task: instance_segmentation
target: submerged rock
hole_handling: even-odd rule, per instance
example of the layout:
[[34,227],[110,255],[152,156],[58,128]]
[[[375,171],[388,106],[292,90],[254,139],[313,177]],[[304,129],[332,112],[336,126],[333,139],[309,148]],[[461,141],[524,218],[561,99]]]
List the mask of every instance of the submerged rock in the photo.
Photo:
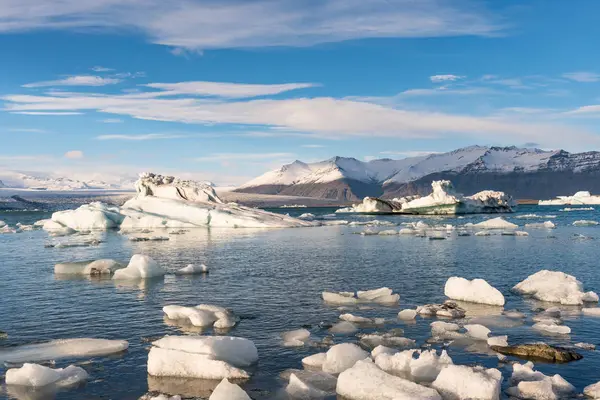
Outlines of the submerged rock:
[[565,363],[582,359],[582,355],[572,350],[561,347],[553,346],[543,343],[538,343],[536,344],[525,344],[510,346],[500,346],[492,345],[491,349],[499,353],[506,355],[510,355],[525,359],[540,360],[557,363]]

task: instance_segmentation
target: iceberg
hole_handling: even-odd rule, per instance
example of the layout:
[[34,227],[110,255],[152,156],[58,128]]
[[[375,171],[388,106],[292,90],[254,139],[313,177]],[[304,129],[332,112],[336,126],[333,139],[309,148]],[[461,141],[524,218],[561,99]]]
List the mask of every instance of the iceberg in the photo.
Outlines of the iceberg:
[[404,309],[406,310],[401,310],[398,314],[398,318],[401,320],[414,320],[417,314],[416,310],[410,309]]
[[126,268],[115,270],[113,277],[114,280],[127,279],[144,279],[162,276],[164,276],[166,271],[154,260],[151,257],[144,255],[137,254],[132,256],[129,263]]
[[302,359],[302,363],[303,365],[311,368],[315,368],[322,369],[322,367],[326,360],[326,353],[319,353],[309,356],[308,356]]
[[185,275],[204,274],[209,272],[209,271],[208,267],[204,264],[197,265],[193,264],[188,264],[187,266],[180,269],[175,272],[176,275]]
[[480,367],[473,367],[457,365],[448,365],[446,368],[442,369],[435,381],[433,382],[432,387],[438,391],[444,399],[457,399],[499,400],[502,378],[502,373],[497,369],[487,369]]
[[376,303],[386,305],[392,305],[398,303],[400,296],[393,293],[393,290],[386,287],[364,291],[358,291],[355,298],[355,292],[322,292],[322,298],[326,303],[340,305],[350,305],[360,303]]
[[[453,362],[444,349],[438,357],[436,350],[407,350],[393,354],[379,354],[375,359],[375,364],[384,371],[397,375],[399,374],[405,376],[411,380],[417,382],[433,382],[437,377],[441,370],[448,366],[453,364]],[[419,354],[418,358],[413,357],[415,352]]]
[[450,277],[445,284],[445,295],[451,299],[469,302],[500,306],[502,306],[506,303],[504,297],[500,291],[492,286],[486,281],[482,279],[477,279],[469,280],[459,277]]
[[174,305],[168,305],[163,307],[163,311],[169,319],[176,320],[185,320],[190,322],[192,326],[201,327],[213,326],[216,328],[229,328],[234,326],[236,322],[235,318],[230,311],[222,307],[202,304],[194,307],[189,307]]
[[83,369],[73,365],[63,368],[54,369],[37,364],[26,363],[20,368],[14,368],[6,371],[5,383],[8,385],[15,385],[33,387],[37,388],[47,386],[52,384],[58,387],[66,387],[71,386],[83,381],[87,380],[88,376],[87,372]]
[[507,389],[508,394],[515,397],[525,399],[549,399],[570,398],[576,389],[573,386],[558,374],[550,377],[538,371],[534,371],[534,365],[531,361],[524,364],[513,364],[513,373],[510,379],[511,384],[515,385]]
[[348,207],[336,210],[336,213],[344,213],[385,214],[389,214],[401,211],[402,207],[402,204],[392,201],[382,199],[374,197],[365,197],[362,203],[358,204]]
[[133,230],[163,228],[194,228],[198,227],[241,228],[274,228],[315,226],[315,223],[253,208],[240,206],[234,203],[225,204],[218,196],[212,186],[202,183],[149,173],[143,173],[135,184],[137,195],[119,207],[98,202],[83,205],[76,209],[56,212],[52,214],[51,221],[44,223],[44,229],[50,232],[62,229],[70,229],[80,231],[118,229]]
[[285,347],[300,347],[305,345],[308,341],[310,337],[310,332],[306,329],[296,329],[298,330],[289,331],[282,334],[282,341],[283,341],[282,345]]
[[559,303],[565,305],[581,305],[587,302],[599,302],[598,294],[591,292],[583,292],[583,284],[573,276],[557,271],[541,270],[513,287],[513,290],[518,293],[531,296],[536,299],[542,301]]
[[442,398],[436,390],[387,373],[379,368],[369,359],[356,362],[356,364],[339,375],[336,390],[337,394],[349,400],[365,400],[382,399],[405,400],[442,400]]
[[600,399],[600,381],[593,384],[589,385],[585,387],[583,393],[588,397],[592,399]]
[[152,343],[154,347],[170,350],[180,351],[192,354],[207,356],[212,359],[224,361],[238,367],[246,367],[258,362],[258,352],[256,347],[252,341],[244,338],[227,336],[170,336],[168,335]]
[[79,358],[101,356],[125,351],[128,347],[128,342],[123,340],[115,340],[84,338],[77,338],[75,339],[64,339],[54,340],[43,343],[25,345],[0,349],[0,363],[6,363],[17,364],[29,362],[36,362],[60,359],[65,358]]
[[518,228],[518,225],[509,222],[500,217],[490,219],[473,225],[474,228],[481,229],[500,229],[509,230]]
[[600,196],[591,195],[590,191],[580,191],[571,196],[559,196],[555,199],[549,200],[540,200],[537,204],[541,206],[556,205],[595,205],[600,204]]
[[344,343],[335,345],[328,350],[325,357],[325,361],[322,368],[324,372],[332,374],[338,374],[352,367],[357,361],[369,358],[369,353],[352,343]]
[[126,266],[112,259],[101,259],[99,260],[56,264],[54,268],[54,273],[61,275],[111,275],[117,270],[124,268]]
[[573,226],[595,226],[600,224],[599,222],[590,220],[578,220],[574,222],[573,221]]
[[251,400],[247,393],[236,384],[230,383],[225,377],[214,390],[208,400]]
[[305,400],[310,400],[323,399],[329,395],[329,393],[325,391],[319,389],[311,385],[310,382],[306,382],[298,377],[296,374],[292,373],[289,378],[289,382],[286,388],[286,392],[289,394],[292,399]]
[[490,329],[480,324],[467,324],[463,326],[465,327],[467,336],[477,340],[482,340],[487,342],[489,338],[489,334],[491,333]]

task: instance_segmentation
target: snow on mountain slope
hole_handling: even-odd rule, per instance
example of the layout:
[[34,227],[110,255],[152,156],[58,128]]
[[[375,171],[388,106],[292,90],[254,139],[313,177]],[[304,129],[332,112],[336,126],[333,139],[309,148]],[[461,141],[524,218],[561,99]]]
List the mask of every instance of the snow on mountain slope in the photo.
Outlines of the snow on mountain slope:
[[254,187],[264,185],[290,185],[295,183],[303,177],[311,173],[313,169],[307,164],[297,160],[292,163],[284,165],[280,169],[268,172],[246,183],[243,187]]
[[54,191],[69,190],[90,190],[107,189],[116,190],[131,187],[131,181],[123,181],[116,183],[110,183],[98,180],[88,180],[84,181],[80,180],[63,177],[56,177],[49,174],[14,171],[0,171],[0,178],[3,183],[0,187],[23,189],[50,190]]

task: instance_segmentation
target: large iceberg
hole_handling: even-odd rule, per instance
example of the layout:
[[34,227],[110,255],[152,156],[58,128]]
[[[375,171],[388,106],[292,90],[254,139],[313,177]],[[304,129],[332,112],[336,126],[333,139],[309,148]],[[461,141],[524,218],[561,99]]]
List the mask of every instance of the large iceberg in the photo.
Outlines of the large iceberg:
[[515,203],[511,197],[502,192],[487,190],[479,192],[471,196],[465,196],[456,192],[451,182],[447,180],[432,181],[432,194],[422,197],[415,196],[397,199],[387,200],[369,197],[364,198],[362,203],[338,210],[337,212],[376,213],[393,213],[435,215],[474,214],[475,213],[493,213],[512,212]]
[[598,302],[600,297],[594,292],[584,292],[582,283],[573,276],[557,271],[541,270],[513,287],[513,290],[522,294],[531,296],[538,300],[549,302],[554,302],[566,305],[581,305],[586,302]]
[[212,186],[202,183],[149,173],[143,173],[135,184],[137,194],[120,207],[97,202],[82,205],[78,209],[55,212],[43,228],[49,231],[56,231],[62,227],[78,231],[115,229],[120,228],[126,230],[168,228],[222,227],[231,228],[245,227],[254,228],[273,228],[315,226],[314,223],[290,217],[286,215],[267,212],[262,210],[246,207],[233,203],[226,204],[222,202]]
[[549,200],[540,200],[537,205],[595,205],[600,204],[600,196],[593,195],[588,191],[580,191],[571,196],[559,196],[555,199]]
[[456,300],[492,305],[502,306],[506,303],[504,297],[500,291],[492,286],[486,281],[482,279],[477,279],[469,280],[459,277],[450,277],[445,285],[445,295],[451,299]]

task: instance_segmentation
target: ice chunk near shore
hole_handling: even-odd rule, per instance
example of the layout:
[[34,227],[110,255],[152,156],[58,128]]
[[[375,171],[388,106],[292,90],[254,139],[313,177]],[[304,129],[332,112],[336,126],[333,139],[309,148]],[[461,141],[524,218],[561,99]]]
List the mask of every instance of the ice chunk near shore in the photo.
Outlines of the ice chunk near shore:
[[580,191],[571,196],[559,196],[555,199],[549,200],[540,200],[537,205],[589,205],[600,204],[600,196],[596,196],[592,195],[589,191]]
[[502,379],[502,373],[497,369],[487,369],[480,367],[473,367],[458,365],[449,365],[442,370],[431,386],[438,391],[444,399],[451,400],[469,399],[488,400],[498,400],[499,398]]
[[398,313],[398,318],[401,320],[414,320],[417,314],[416,310],[410,309],[406,309],[401,311]]
[[582,308],[582,313],[585,315],[589,316],[600,317],[600,307],[596,307],[594,308]]
[[305,366],[312,368],[317,368],[322,369],[324,362],[325,364],[326,358],[326,354],[324,351],[323,353],[319,353],[309,356],[306,357],[302,359],[302,364]]
[[8,224],[4,221],[0,220],[0,228],[2,228],[6,226]]
[[531,361],[524,364],[513,364],[513,373],[510,379],[512,386],[506,390],[509,395],[523,399],[547,399],[552,400],[567,397],[576,390],[573,386],[558,374],[551,377],[544,374],[538,371],[534,371],[534,365]]
[[556,227],[556,225],[551,221],[546,221],[542,223],[533,223],[525,224],[525,227],[528,228],[536,228],[555,229]]
[[382,399],[405,400],[443,400],[436,390],[426,387],[396,376],[387,373],[379,369],[370,359],[356,362],[352,367],[341,373],[338,379],[336,390],[337,394],[350,400],[363,400]]
[[305,400],[313,400],[322,399],[328,396],[329,393],[312,386],[309,382],[306,382],[299,378],[296,374],[292,373],[289,378],[289,382],[286,388],[286,392],[290,395],[292,399]]
[[594,226],[599,225],[599,222],[590,220],[578,220],[574,222],[573,221],[573,226],[580,226],[578,227],[585,226]]
[[487,342],[491,331],[486,327],[480,324],[468,324],[463,326],[467,330],[466,334],[470,337],[479,340],[483,340]]
[[299,329],[295,330],[286,332],[281,335],[282,339],[282,345],[285,347],[299,347],[303,346],[307,343],[310,338],[310,332],[306,329]]
[[101,260],[66,263],[60,263],[55,265],[54,270],[54,274],[77,275],[109,275],[120,269],[125,268],[123,264],[111,259],[99,259]]
[[351,334],[357,331],[358,329],[357,325],[353,323],[346,321],[340,321],[332,326],[329,330],[330,333],[335,334]]
[[42,343],[25,345],[0,349],[0,364],[7,362],[13,364],[29,362],[35,362],[67,358],[90,357],[100,356],[122,352],[128,348],[128,342],[123,340],[115,340],[84,338],[77,338],[75,339],[60,339]]
[[137,254],[131,257],[131,259],[127,267],[116,271],[113,276],[113,280],[126,279],[144,279],[162,276],[165,276],[165,270],[154,260],[150,257],[145,255]]
[[251,400],[247,393],[236,384],[230,383],[225,377],[216,387],[213,392],[209,398],[209,400]]
[[163,307],[163,311],[169,319],[178,320],[188,320],[193,326],[202,327],[210,326],[212,325],[217,328],[225,328],[235,326],[235,318],[230,312],[230,311],[222,307],[211,305],[202,304],[194,307],[189,307],[174,305],[168,305]]
[[338,305],[347,305],[356,304],[360,302],[365,303],[392,304],[398,303],[399,299],[399,294],[393,294],[393,290],[385,287],[377,289],[364,291],[358,291],[355,298],[354,292],[322,292],[322,297],[325,302]]
[[489,219],[473,225],[474,228],[479,229],[500,229],[507,230],[514,229],[518,228],[518,225],[512,223],[507,221],[501,217],[496,217],[498,218]]
[[536,299],[543,301],[559,303],[565,305],[581,305],[586,302],[598,302],[599,299],[597,294],[593,292],[583,292],[583,284],[573,276],[557,271],[542,270],[532,275],[512,288],[513,290],[522,294],[531,296]]
[[374,197],[365,197],[361,203],[348,207],[336,210],[336,213],[390,213],[400,211],[402,207],[402,205],[393,201],[386,200]]
[[342,343],[331,347],[326,353],[325,361],[323,364],[323,371],[332,374],[338,374],[353,366],[357,361],[369,358],[369,353],[352,343]]
[[[452,360],[444,349],[438,357],[436,350],[407,350],[393,354],[379,354],[375,359],[375,364],[384,371],[395,374],[400,374],[406,376],[411,380],[417,382],[433,382],[437,377],[441,370],[449,365],[453,364]],[[419,353],[417,358],[413,357],[415,353]]]
[[40,388],[52,384],[58,387],[64,387],[71,386],[83,381],[87,380],[88,376],[87,372],[83,369],[73,365],[63,368],[54,369],[37,364],[26,363],[20,368],[15,368],[7,370],[5,380],[6,385],[16,385]]
[[599,382],[586,386],[583,391],[584,395],[592,399],[600,399],[600,380]]
[[245,338],[226,336],[170,336],[168,335],[152,343],[154,347],[170,350],[174,350],[194,354],[207,356],[212,359],[224,361],[238,367],[244,367],[249,366],[258,361],[258,352],[253,342]]
[[209,271],[208,267],[204,264],[197,265],[193,264],[188,264],[187,266],[180,269],[175,272],[176,275],[185,275],[204,274],[209,272]]
[[563,325],[560,325],[550,322],[551,323],[539,322],[532,326],[533,329],[540,331],[557,334],[567,334],[571,333],[571,329],[567,326]]
[[503,306],[505,303],[505,299],[501,292],[492,286],[486,281],[482,279],[477,279],[469,280],[459,277],[450,277],[445,284],[445,295],[451,299],[455,300],[492,305]]

